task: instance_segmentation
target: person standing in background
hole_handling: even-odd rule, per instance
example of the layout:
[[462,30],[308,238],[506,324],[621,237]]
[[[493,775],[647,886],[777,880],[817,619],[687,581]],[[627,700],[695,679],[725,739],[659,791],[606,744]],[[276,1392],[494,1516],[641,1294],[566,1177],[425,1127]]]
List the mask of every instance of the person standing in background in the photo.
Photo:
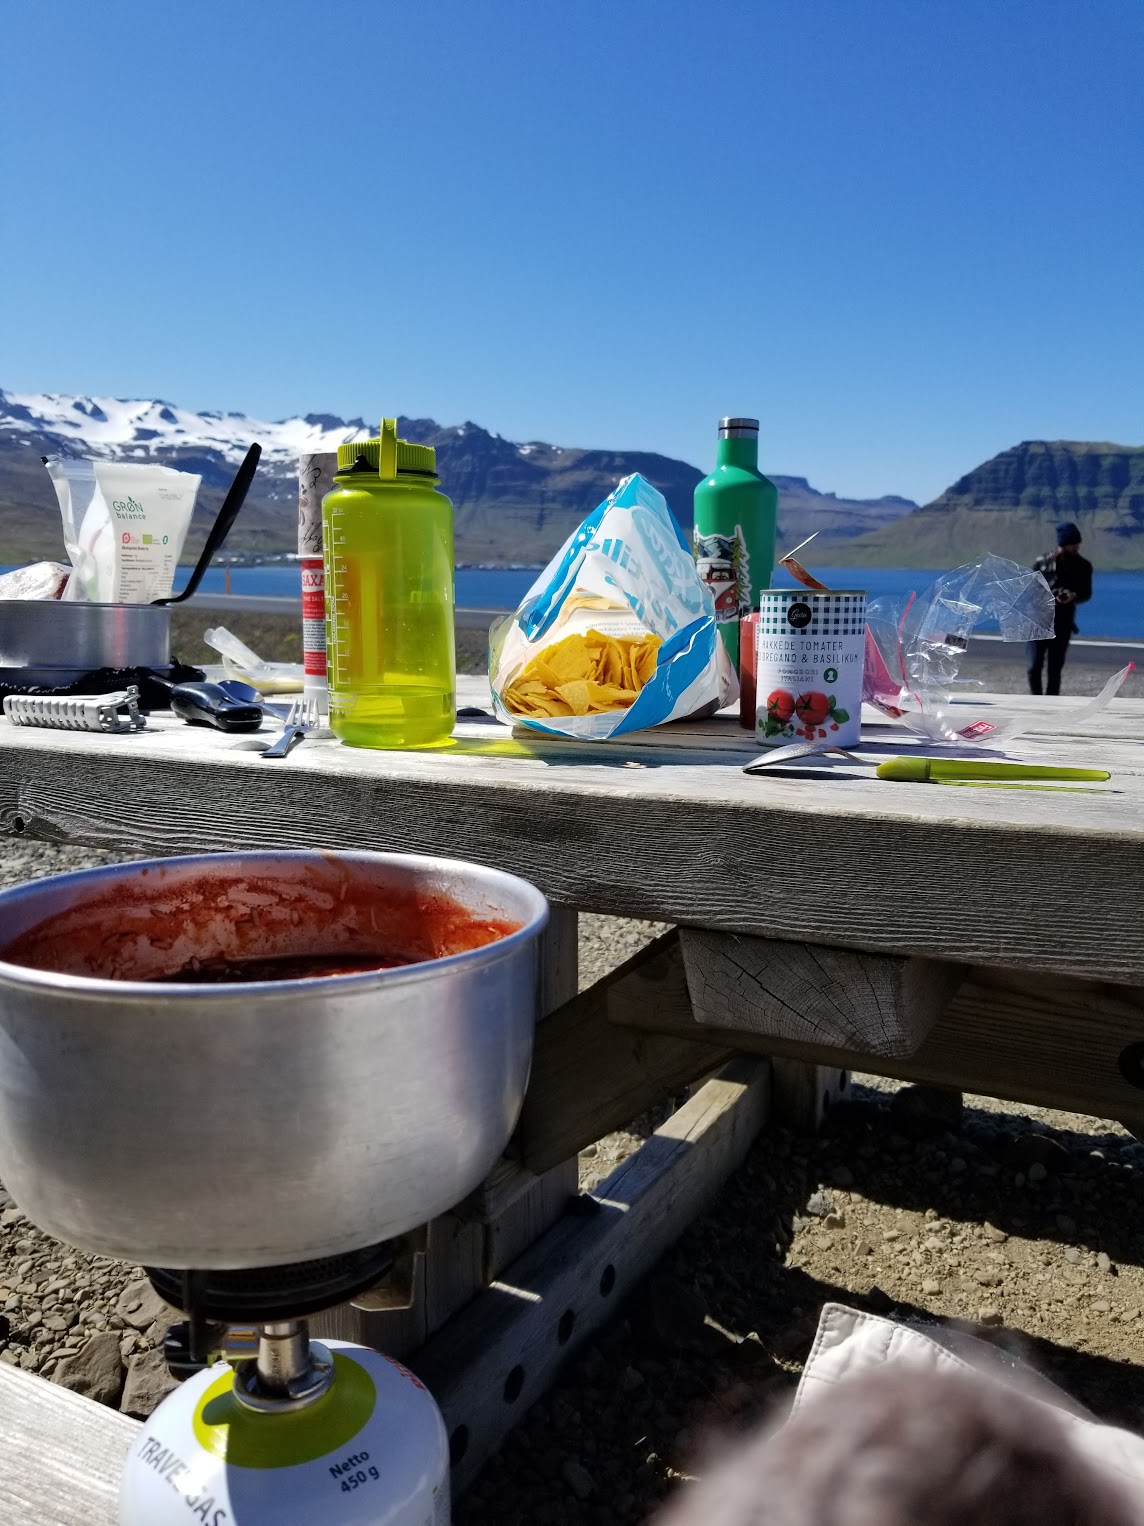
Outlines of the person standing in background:
[[[1056,600],[1054,638],[1032,641],[1027,644],[1027,669],[1030,692],[1035,695],[1059,695],[1062,672],[1071,636],[1076,632],[1075,607],[1089,600],[1092,594],[1092,564],[1078,553],[1082,535],[1075,523],[1065,522],[1057,526],[1057,549],[1037,559],[1033,568],[1045,577]],[[1048,666],[1047,687],[1042,690],[1042,673],[1047,658]]]

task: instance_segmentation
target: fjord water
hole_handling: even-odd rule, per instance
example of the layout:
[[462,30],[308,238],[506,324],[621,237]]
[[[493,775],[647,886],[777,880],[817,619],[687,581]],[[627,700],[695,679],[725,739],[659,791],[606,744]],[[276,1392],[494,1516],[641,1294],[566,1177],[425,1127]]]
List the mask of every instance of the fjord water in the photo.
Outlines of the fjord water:
[[[1093,601],[1077,610],[1077,622],[1083,637],[1116,640],[1144,639],[1144,572],[1095,572]],[[537,576],[539,569],[457,568],[456,575],[456,607],[507,611],[514,609]],[[885,595],[898,596],[921,591],[938,575],[938,570],[889,568],[854,568],[813,565],[814,574],[835,589],[866,589],[871,600]],[[294,563],[255,566],[237,566],[231,569],[231,592],[237,594],[300,598],[300,570]],[[208,570],[202,586],[204,591],[223,592],[225,572],[218,567]],[[176,587],[183,585],[190,569],[180,569]]]
[[[1093,601],[1078,610],[1077,621],[1083,639],[1144,640],[1144,572],[1098,572],[1094,573]],[[514,609],[537,576],[540,568],[457,568],[455,582],[457,607],[508,611]],[[924,589],[939,573],[932,569],[813,567],[815,574],[833,588],[866,589],[871,600],[885,595],[899,596]],[[231,567],[231,592],[239,595],[301,599],[300,570],[296,562]],[[225,570],[217,566],[208,570],[201,586],[203,592],[222,593],[225,589]],[[191,568],[181,566],[176,577],[176,590],[184,587]],[[9,565],[0,565],[0,572],[12,570]]]

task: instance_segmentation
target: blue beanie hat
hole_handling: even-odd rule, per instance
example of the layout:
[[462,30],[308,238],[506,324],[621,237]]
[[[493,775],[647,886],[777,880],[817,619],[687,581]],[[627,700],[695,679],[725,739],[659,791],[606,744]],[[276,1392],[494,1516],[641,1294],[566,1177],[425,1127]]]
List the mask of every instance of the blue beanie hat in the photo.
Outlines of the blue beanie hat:
[[1062,522],[1056,526],[1057,541],[1058,545],[1080,544],[1082,540],[1081,532],[1074,522]]

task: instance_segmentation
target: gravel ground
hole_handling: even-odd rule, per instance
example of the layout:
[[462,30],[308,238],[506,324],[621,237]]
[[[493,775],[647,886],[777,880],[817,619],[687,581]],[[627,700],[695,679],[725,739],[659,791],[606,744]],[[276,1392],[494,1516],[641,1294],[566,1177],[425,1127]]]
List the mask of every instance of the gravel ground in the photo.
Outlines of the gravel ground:
[[[484,1470],[456,1511],[457,1526],[619,1526],[647,1519],[661,1500],[700,1470],[708,1438],[747,1427],[791,1394],[823,1302],[838,1299],[873,1309],[960,1321],[1031,1360],[1095,1412],[1137,1429],[1144,1426],[1144,1148],[1115,1123],[971,1096],[960,1110],[947,1099],[861,1076],[821,1139],[800,1139],[778,1128],[762,1136],[707,1215],[685,1234],[635,1300],[575,1358]],[[169,1314],[140,1281],[140,1269],[80,1255],[40,1235],[0,1190],[0,1361],[18,1364],[142,1415],[166,1389],[159,1349]],[[581,923],[581,984],[589,984],[661,930],[656,924],[584,916]],[[0,850],[0,886],[125,857],[86,849],[10,840]],[[646,1136],[666,1108],[581,1153],[581,1186],[589,1191]],[[991,660],[975,665],[989,690],[1024,687],[1023,665]],[[1077,665],[1066,668],[1065,692],[1093,694],[1109,674]],[[1140,674],[1121,692],[1144,693]]]
[[[482,1472],[455,1513],[458,1526],[624,1525],[649,1519],[669,1493],[698,1475],[711,1449],[769,1415],[791,1397],[824,1302],[841,1301],[880,1313],[953,1322],[1031,1363],[1097,1415],[1144,1431],[1144,1149],[1117,1123],[1053,1110],[907,1087],[872,1076],[855,1076],[849,1100],[833,1109],[826,1133],[810,1140],[775,1128],[762,1135],[708,1213],[687,1231],[622,1315],[590,1342]],[[609,937],[622,938],[624,958],[657,927],[587,918],[582,979],[604,972]],[[638,1144],[649,1120],[581,1154],[581,1185],[587,1188]]]

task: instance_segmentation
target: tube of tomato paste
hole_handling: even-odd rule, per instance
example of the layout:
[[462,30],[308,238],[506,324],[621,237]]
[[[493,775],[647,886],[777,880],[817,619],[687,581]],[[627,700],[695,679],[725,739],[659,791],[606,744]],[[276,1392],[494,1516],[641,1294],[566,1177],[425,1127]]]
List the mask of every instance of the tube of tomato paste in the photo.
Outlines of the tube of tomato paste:
[[337,465],[336,452],[301,454],[299,462],[298,550],[301,564],[303,636],[304,694],[318,697],[320,712],[324,718],[328,712],[326,653],[325,594],[321,505],[324,494],[332,488]]

